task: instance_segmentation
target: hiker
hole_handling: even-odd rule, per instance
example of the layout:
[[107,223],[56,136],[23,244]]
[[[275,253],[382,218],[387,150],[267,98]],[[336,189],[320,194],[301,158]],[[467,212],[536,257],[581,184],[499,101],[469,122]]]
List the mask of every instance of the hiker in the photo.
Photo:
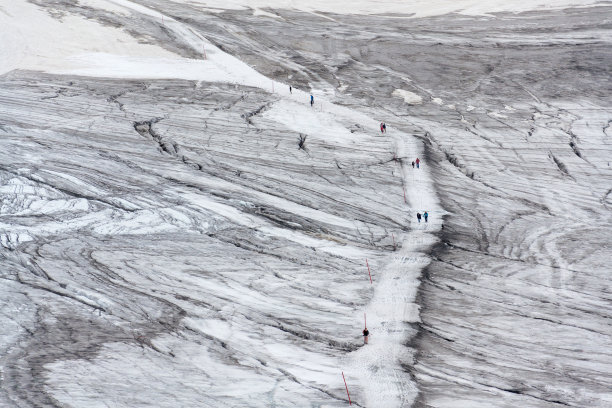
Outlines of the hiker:
[[314,99],[313,95],[310,95],[310,101],[311,107],[312,107],[314,103]]
[[415,161],[417,169],[419,168],[420,161],[419,158],[416,158],[416,161]]
[[380,129],[381,133],[384,133],[384,125],[381,121],[380,125]]
[[364,344],[368,344],[369,335],[369,331],[368,331],[367,327],[363,330],[362,334],[363,333],[364,340]]
[[416,167],[415,166],[415,161],[412,161],[412,168]]
[[386,133],[386,123],[383,122],[382,126],[383,130],[383,133]]
[[428,222],[428,213],[426,210],[423,215],[425,222]]
[[419,224],[421,221],[421,216],[420,212],[417,212],[417,217]]
[[292,86],[289,86],[290,93],[292,93]]

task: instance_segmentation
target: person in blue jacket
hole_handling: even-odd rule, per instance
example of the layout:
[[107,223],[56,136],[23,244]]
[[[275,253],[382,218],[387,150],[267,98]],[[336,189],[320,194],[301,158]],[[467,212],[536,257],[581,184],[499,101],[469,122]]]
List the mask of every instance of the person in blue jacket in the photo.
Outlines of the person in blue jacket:
[[426,210],[423,215],[425,222],[428,222],[428,213]]
[[311,107],[312,107],[314,103],[314,99],[313,95],[310,95],[310,101]]

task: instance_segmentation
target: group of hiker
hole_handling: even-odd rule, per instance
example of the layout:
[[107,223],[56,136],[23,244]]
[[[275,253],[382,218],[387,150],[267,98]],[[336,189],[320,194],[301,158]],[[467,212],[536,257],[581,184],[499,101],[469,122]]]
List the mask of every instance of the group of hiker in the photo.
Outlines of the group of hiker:
[[428,213],[426,210],[422,216],[420,212],[417,212],[416,216],[419,223],[421,222],[421,218],[422,218],[426,221],[424,222],[428,222]]

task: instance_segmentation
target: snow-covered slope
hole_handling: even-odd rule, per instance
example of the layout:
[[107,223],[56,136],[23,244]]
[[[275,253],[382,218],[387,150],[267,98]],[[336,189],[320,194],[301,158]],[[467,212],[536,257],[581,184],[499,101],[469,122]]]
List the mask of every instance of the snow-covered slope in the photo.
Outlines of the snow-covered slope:
[[[135,3],[121,0],[118,17],[151,21],[189,55],[203,51],[198,60],[188,59],[151,46],[134,43],[108,49],[91,47],[91,36],[113,36],[105,42],[121,44],[124,32],[75,16],[76,28],[91,32],[80,41],[73,39],[69,48],[48,49],[32,39],[41,36],[31,30],[15,34],[46,52],[43,56],[17,55],[3,67],[41,70],[63,75],[53,76],[15,71],[4,76],[1,110],[3,121],[3,242],[8,283],[3,302],[7,305],[46,305],[47,313],[34,306],[21,316],[8,318],[15,323],[15,336],[3,340],[5,376],[4,402],[17,405],[132,406],[233,406],[344,405],[343,371],[348,379],[356,404],[397,406],[412,403],[417,391],[403,365],[411,363],[411,350],[404,345],[415,332],[409,324],[419,321],[415,301],[420,271],[429,261],[421,252],[435,241],[423,228],[411,232],[411,196],[416,185],[428,186],[427,169],[415,176],[406,163],[422,149],[411,138],[396,130],[392,136],[378,135],[378,122],[363,114],[333,104],[318,96],[314,107],[308,106],[308,94],[267,78],[207,42],[203,36],[182,23]],[[50,29],[73,31],[30,5],[14,3],[12,11],[25,10]],[[373,339],[367,352],[359,351],[362,320],[368,314]],[[438,209],[432,189],[421,204],[434,211]],[[199,79],[199,82],[161,81],[153,78]],[[101,77],[135,78],[139,81],[105,80]],[[72,350],[69,358],[61,351],[69,343]],[[121,384],[101,391],[98,384]],[[18,21],[10,17],[11,34]],[[299,138],[307,138],[303,148],[298,147]],[[9,384],[30,384],[16,389]]]
[[[610,401],[609,267],[610,229],[610,49],[609,8],[583,1],[574,9],[553,11],[570,3],[548,1],[545,12],[536,2],[355,2],[278,2],[233,2],[138,0],[17,1],[0,4],[0,240],[2,325],[7,328],[0,338],[0,406],[141,407],[346,406],[345,374],[353,405],[370,407],[445,406],[608,406]],[[465,17],[470,14],[536,9],[532,14]],[[389,12],[438,17],[409,19],[369,15]],[[371,343],[363,347],[360,335],[366,316]],[[431,222],[418,224],[414,213],[427,210]],[[381,134],[378,125],[386,120],[389,132]],[[422,160],[420,170],[410,165],[417,156]],[[464,17],[439,15],[459,11]]]

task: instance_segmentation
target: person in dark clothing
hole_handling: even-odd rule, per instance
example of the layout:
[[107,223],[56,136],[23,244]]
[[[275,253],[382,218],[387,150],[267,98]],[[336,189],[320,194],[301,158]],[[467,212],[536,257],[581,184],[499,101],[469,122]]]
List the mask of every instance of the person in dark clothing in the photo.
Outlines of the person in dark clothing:
[[314,99],[313,95],[310,95],[310,101],[311,107],[312,107],[314,103]]
[[386,125],[383,121],[382,128],[383,126],[383,132],[386,133]]
[[420,159],[418,158],[416,158],[415,164],[416,162],[416,167],[419,168],[420,163]]
[[364,344],[368,344],[369,335],[369,331],[368,331],[367,327],[363,330],[362,334],[363,333],[364,340]]
[[417,217],[419,224],[421,221],[421,216],[420,212],[417,212]]
[[415,165],[415,161],[412,161],[412,166],[414,169]]
[[428,222],[428,213],[426,210],[423,215],[425,222]]
[[290,93],[292,93],[292,86],[289,86]]

